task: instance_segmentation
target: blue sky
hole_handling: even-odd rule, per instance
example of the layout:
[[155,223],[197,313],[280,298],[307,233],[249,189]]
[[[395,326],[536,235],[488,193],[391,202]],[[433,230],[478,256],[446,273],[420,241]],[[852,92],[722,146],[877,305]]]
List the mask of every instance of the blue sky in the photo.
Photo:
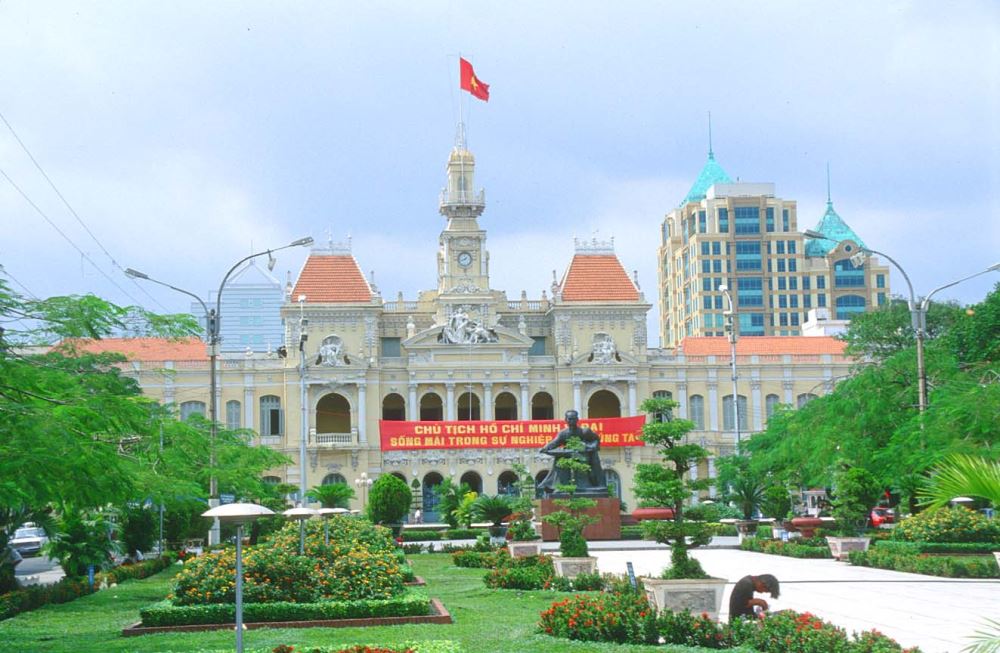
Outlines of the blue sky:
[[[0,168],[102,271],[94,268],[0,176],[0,264],[35,296],[93,292],[120,303],[142,303],[153,310],[186,311],[187,299],[152,286],[140,291],[114,266],[134,267],[175,285],[208,295],[231,264],[255,248],[274,247],[302,236],[352,238],[354,254],[388,299],[435,287],[436,238],[443,225],[436,204],[462,101],[487,207],[480,224],[488,231],[493,286],[516,298],[523,289],[536,298],[569,263],[574,237],[613,236],[625,269],[636,271],[655,316],[657,238],[662,217],[683,198],[706,158],[706,113],[712,111],[715,156],[734,179],[775,182],[778,196],[797,200],[800,228],[813,227],[825,210],[825,164],[831,163],[834,206],[869,246],[892,255],[907,271],[919,294],[1000,261],[1000,6],[993,2],[625,2],[420,2],[266,2],[0,2],[0,110],[84,223],[71,215],[4,125],[0,124]],[[493,94],[488,105],[458,93],[457,54],[468,57]],[[995,273],[941,293],[962,302],[977,302],[1000,277]],[[299,271],[306,251],[282,252],[275,272]],[[904,292],[903,280],[893,271],[893,291]]]

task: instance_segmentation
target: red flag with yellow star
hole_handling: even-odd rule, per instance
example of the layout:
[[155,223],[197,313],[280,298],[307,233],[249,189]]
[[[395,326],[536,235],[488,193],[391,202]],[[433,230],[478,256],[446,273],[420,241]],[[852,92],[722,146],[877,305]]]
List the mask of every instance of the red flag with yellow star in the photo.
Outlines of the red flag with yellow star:
[[484,101],[489,101],[489,86],[477,78],[472,67],[471,63],[460,57],[460,88],[469,92],[475,97]]

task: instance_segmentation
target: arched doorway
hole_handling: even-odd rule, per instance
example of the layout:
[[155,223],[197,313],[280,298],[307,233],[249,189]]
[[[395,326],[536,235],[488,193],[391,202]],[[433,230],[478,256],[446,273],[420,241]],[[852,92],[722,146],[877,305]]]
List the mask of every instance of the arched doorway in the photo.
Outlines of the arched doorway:
[[587,417],[592,418],[621,417],[621,408],[619,399],[615,394],[607,390],[599,390],[590,396],[588,402]]
[[434,488],[443,482],[443,477],[438,472],[430,472],[424,476],[422,486],[423,486],[422,509],[424,522],[431,523],[441,521],[441,517],[437,511],[439,500],[438,495],[434,492]]
[[554,402],[552,396],[546,392],[536,392],[532,398],[531,403],[531,420],[537,420],[554,419]]
[[322,481],[320,485],[329,485],[340,484],[347,485],[346,478],[342,475],[338,473],[332,473],[325,476]]
[[498,476],[497,483],[497,495],[517,496],[518,492],[517,484],[518,482],[518,476],[512,471],[508,470],[503,472]]
[[518,410],[517,401],[514,395],[509,392],[502,392],[496,397],[495,404],[495,409],[494,416],[495,420],[518,420]]
[[477,495],[481,495],[483,491],[483,485],[482,478],[476,471],[469,471],[460,476],[460,484],[467,484]]
[[405,402],[402,396],[396,393],[390,393],[384,398],[382,404],[382,419],[389,421],[405,421]]
[[457,406],[457,420],[462,421],[477,421],[481,420],[480,411],[480,401],[477,395],[471,392],[464,392],[459,396]]
[[443,404],[440,396],[433,392],[429,392],[420,398],[420,421],[443,421]]
[[351,408],[349,402],[344,396],[337,393],[332,393],[323,396],[316,405],[316,433],[351,433]]

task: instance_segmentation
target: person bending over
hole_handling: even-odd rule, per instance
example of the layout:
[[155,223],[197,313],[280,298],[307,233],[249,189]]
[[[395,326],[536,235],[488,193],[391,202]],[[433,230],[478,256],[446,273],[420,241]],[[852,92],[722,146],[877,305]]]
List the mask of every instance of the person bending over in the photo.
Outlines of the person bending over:
[[759,607],[765,611],[769,608],[768,604],[764,599],[754,598],[754,593],[767,593],[773,598],[779,598],[779,580],[771,574],[764,574],[758,576],[748,575],[739,580],[735,585],[731,595],[729,607],[729,617],[731,622],[738,618],[747,616],[751,617],[755,616],[755,607]]

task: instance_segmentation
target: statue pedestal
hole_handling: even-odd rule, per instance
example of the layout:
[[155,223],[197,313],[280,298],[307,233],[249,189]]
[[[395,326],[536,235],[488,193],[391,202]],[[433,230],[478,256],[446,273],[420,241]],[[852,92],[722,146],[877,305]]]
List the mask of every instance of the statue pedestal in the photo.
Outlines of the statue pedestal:
[[[599,521],[586,527],[583,532],[584,538],[588,540],[618,540],[621,536],[621,527],[620,500],[616,498],[596,498],[597,505],[584,513],[599,517]],[[542,521],[542,536],[544,541],[559,541],[557,528]],[[539,517],[561,510],[552,499],[541,499]]]

